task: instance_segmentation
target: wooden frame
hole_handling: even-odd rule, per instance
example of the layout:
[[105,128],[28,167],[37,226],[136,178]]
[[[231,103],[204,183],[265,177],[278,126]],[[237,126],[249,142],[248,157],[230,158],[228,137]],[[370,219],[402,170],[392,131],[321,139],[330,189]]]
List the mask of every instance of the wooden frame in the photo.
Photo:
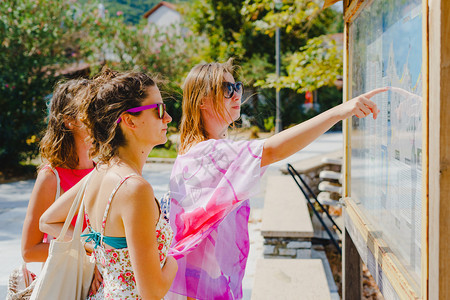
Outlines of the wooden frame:
[[[450,224],[450,169],[448,165],[450,161],[450,118],[446,115],[450,108],[450,48],[445,41],[450,35],[450,21],[448,17],[450,10],[450,0],[422,0],[423,31],[422,48],[423,65],[422,138],[423,148],[422,169],[422,247],[420,289],[414,282],[395,255],[386,251],[388,245],[378,236],[356,204],[355,199],[349,197],[351,189],[350,163],[351,147],[351,129],[348,121],[344,122],[343,130],[345,143],[344,184],[343,195],[346,207],[344,211],[345,224],[343,266],[343,299],[361,299],[360,283],[359,279],[362,274],[355,274],[355,270],[360,270],[359,266],[361,259],[366,263],[372,262],[371,272],[387,299],[450,299]],[[367,4],[371,4],[372,0],[343,0],[345,25],[344,43],[345,47],[344,58],[344,101],[348,100],[351,94],[351,86],[348,80],[352,67],[349,63],[349,26]],[[350,291],[350,282],[358,283]],[[387,279],[383,283],[379,278]],[[429,99],[440,99],[435,101],[429,101]],[[358,249],[357,253],[352,249]]]
[[448,40],[450,36],[450,22],[449,18],[450,8],[450,0],[429,0],[429,93],[431,101],[429,103],[429,120],[430,124],[429,139],[429,192],[429,233],[428,238],[429,248],[428,291],[429,299],[450,299],[450,176],[450,118],[449,114],[450,106],[450,45]]

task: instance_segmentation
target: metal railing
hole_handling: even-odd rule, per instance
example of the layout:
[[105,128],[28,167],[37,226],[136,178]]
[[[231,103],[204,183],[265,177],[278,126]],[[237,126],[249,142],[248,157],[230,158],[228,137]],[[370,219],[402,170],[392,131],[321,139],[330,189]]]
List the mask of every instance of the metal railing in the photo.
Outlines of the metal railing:
[[[315,194],[312,190],[297,171],[293,168],[291,164],[287,163],[287,169],[290,174],[305,197],[307,201],[313,212],[320,222],[329,236],[330,240],[337,249],[339,253],[343,253],[342,252],[341,248],[328,227],[325,223],[321,215],[319,214],[311,200],[310,197],[314,198],[315,201],[326,214],[328,218],[340,233],[342,233],[342,231],[338,225],[334,221],[328,211],[318,200]],[[303,185],[301,185],[297,179],[298,177]],[[304,190],[307,189],[308,193]]]

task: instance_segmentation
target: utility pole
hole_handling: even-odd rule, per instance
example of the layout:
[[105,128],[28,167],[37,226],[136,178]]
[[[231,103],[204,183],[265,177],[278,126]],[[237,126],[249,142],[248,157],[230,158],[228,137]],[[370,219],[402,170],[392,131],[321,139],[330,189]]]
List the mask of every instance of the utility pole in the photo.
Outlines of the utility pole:
[[[277,81],[279,80],[280,74],[280,29],[277,25],[275,33],[275,39],[276,61],[276,69]],[[281,119],[280,108],[281,104],[280,103],[280,90],[277,86],[276,91],[276,107],[275,128],[275,133],[279,133],[282,129]],[[275,12],[279,11],[282,6],[282,1],[280,0],[275,0]]]

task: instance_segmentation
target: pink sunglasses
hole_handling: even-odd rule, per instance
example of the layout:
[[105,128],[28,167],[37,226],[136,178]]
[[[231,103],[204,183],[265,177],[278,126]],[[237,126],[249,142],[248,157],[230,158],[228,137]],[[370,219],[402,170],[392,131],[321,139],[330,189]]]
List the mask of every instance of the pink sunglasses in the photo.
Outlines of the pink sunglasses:
[[[157,106],[159,120],[160,119],[163,119],[166,109],[166,105],[163,103],[158,103],[154,104],[148,105],[132,108],[125,111],[126,112],[130,112],[134,113],[149,109],[156,108]],[[120,116],[117,121],[117,125],[118,124],[121,122],[122,118]]]

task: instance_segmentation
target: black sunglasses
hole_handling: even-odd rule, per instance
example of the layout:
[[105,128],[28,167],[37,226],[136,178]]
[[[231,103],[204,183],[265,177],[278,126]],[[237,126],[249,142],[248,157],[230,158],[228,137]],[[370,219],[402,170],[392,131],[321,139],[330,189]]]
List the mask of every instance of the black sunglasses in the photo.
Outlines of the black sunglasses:
[[235,91],[239,96],[242,96],[243,92],[243,86],[242,82],[230,83],[232,82],[223,82],[223,85],[224,97],[228,99],[233,97]]

